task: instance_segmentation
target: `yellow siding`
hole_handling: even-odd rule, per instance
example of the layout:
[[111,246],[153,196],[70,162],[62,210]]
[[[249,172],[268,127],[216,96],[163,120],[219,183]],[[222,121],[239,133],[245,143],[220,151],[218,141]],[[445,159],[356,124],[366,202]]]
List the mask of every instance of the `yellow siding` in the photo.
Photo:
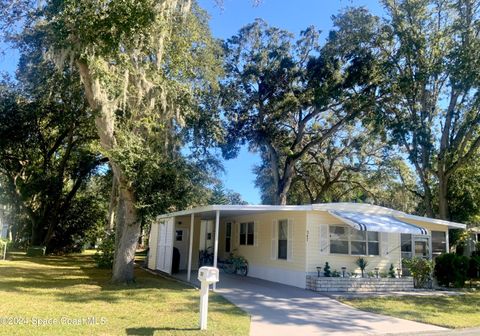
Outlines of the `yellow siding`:
[[[194,217],[194,221],[192,249],[192,270],[198,269],[199,250],[200,232],[200,225],[201,219],[198,215]],[[187,216],[177,217],[175,218],[176,228],[181,227],[185,229],[190,229],[191,225],[191,216],[189,215]],[[178,224],[178,221],[182,223],[180,227]],[[193,233],[189,232],[189,233],[190,236]]]
[[[225,223],[232,222],[232,250],[236,249],[234,253],[244,256],[252,266],[261,266],[282,269],[286,269],[305,272],[306,248],[306,211],[289,212],[283,211],[281,212],[266,213],[225,218],[221,220],[219,240],[219,254],[220,258],[225,258],[229,256],[225,251]],[[293,220],[293,237],[292,239],[293,255],[291,260],[284,260],[272,259],[272,223],[282,219]],[[239,246],[238,223],[255,221],[257,243],[253,246]]]
[[[330,254],[328,247],[324,254],[320,250],[320,227],[332,224],[343,224],[339,219],[324,211],[283,211],[279,212],[261,213],[231,217],[221,217],[219,231],[219,242],[218,247],[219,259],[226,259],[228,254],[225,250],[225,243],[226,223],[231,221],[232,225],[231,249],[237,254],[244,256],[248,261],[250,265],[259,268],[283,270],[287,271],[316,273],[316,266],[324,267],[327,260],[333,270],[341,271],[342,266],[346,266],[348,272],[361,272],[354,263],[358,256]],[[272,259],[272,223],[282,219],[292,220],[294,230],[292,242],[293,250],[293,257],[289,260]],[[379,267],[381,272],[387,271],[391,263],[397,268],[400,261],[400,234],[388,233],[388,253],[377,256],[365,256],[369,264],[366,271]],[[256,244],[252,246],[239,246],[239,223],[254,221],[256,226]],[[196,215],[194,224],[192,258],[192,270],[198,269],[199,246],[200,236],[200,215]],[[155,268],[158,231],[158,224],[152,224],[149,243],[150,249],[148,268]],[[415,220],[401,218],[401,220],[423,227],[430,231],[449,231],[446,226]],[[175,218],[175,223],[178,228],[178,222],[182,222],[181,227],[190,229],[190,215]],[[384,250],[380,241],[380,251]]]
[[[345,224],[342,221],[326,212],[318,211],[313,211],[307,213],[307,226],[308,240],[307,249],[308,253],[307,264],[307,272],[312,274],[317,272],[316,267],[319,266],[323,268],[327,261],[332,269],[341,272],[341,267],[346,267],[348,272],[353,272],[360,273],[360,269],[356,266],[355,262],[358,256],[334,254],[329,254],[329,248],[328,246],[323,254],[320,250],[320,229],[321,225]],[[381,272],[386,272],[392,263],[395,268],[399,267],[400,257],[400,234],[388,233],[388,254],[377,256],[363,256],[369,262],[366,271],[373,271],[375,267],[379,268]],[[380,246],[380,252],[384,247]],[[382,245],[382,240],[379,244]]]

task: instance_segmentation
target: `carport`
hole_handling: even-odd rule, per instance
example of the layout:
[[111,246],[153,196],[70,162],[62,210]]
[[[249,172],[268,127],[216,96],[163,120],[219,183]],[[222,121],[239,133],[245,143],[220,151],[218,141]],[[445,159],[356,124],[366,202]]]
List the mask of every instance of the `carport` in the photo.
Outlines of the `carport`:
[[[211,235],[208,231],[203,232],[204,228],[204,222],[213,224],[212,232],[213,236],[213,266],[217,267],[219,256],[219,235],[221,223],[224,219],[239,216],[245,216],[263,213],[283,211],[301,211],[310,210],[312,207],[292,206],[247,205],[249,206],[238,205],[211,205],[162,215],[157,217],[157,225],[153,226],[150,234],[151,238],[159,236],[156,244],[155,261],[152,267],[149,263],[149,268],[156,269],[168,274],[172,274],[172,259],[173,249],[180,239],[184,239],[188,237],[188,243],[185,247],[185,254],[189,254],[186,263],[186,281],[191,282],[192,268],[195,266],[196,248],[202,249],[201,241],[204,237],[199,238],[200,242],[195,240],[199,230],[202,230],[201,234]],[[180,226],[183,231],[179,234]]]

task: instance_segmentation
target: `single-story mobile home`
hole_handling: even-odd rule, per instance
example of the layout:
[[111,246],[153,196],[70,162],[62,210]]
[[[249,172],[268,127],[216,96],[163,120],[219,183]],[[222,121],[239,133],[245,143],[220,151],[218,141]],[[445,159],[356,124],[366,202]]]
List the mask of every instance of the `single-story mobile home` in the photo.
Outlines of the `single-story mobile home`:
[[218,260],[224,260],[233,252],[246,258],[249,265],[249,276],[299,287],[306,288],[307,278],[314,275],[328,262],[332,271],[360,273],[355,261],[361,256],[368,261],[367,271],[376,269],[380,272],[387,272],[391,264],[400,270],[402,258],[422,257],[431,258],[448,250],[448,228],[466,229],[462,224],[418,216],[374,205],[353,203],[329,203],[297,206],[243,205],[212,205],[161,215],[151,227],[149,242],[150,249],[148,263],[148,268],[172,274],[172,267],[187,272],[188,281],[192,270],[198,269],[200,253],[211,250],[213,254],[213,265],[217,265]]

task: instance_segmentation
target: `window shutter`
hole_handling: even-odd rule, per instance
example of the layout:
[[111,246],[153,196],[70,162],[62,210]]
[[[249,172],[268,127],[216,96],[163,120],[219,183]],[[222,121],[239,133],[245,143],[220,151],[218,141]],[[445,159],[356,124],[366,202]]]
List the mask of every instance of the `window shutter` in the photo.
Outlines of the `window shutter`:
[[235,230],[234,235],[234,239],[231,240],[235,242],[235,248],[238,248],[240,245],[240,224],[238,221],[234,226]]
[[287,260],[292,261],[294,256],[293,251],[294,232],[293,227],[293,219],[288,219],[288,223],[287,250]]
[[278,255],[278,241],[277,237],[278,231],[278,224],[277,220],[273,220],[272,222],[271,231],[271,258],[272,260],[276,260]]
[[381,256],[385,256],[388,255],[389,251],[389,238],[388,236],[389,234],[385,232],[379,232],[379,236],[380,252]]
[[320,254],[328,254],[329,252],[329,245],[330,241],[329,236],[329,226],[327,225],[320,224],[319,227],[319,233],[320,237],[319,238],[319,242]]
[[259,246],[259,239],[258,222],[256,221],[253,222],[254,228],[254,246],[257,247]]

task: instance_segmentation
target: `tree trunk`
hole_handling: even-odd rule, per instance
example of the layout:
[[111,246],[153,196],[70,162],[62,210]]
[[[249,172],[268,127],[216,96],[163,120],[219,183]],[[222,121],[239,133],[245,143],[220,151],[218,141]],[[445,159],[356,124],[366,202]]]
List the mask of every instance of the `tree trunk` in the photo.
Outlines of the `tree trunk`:
[[125,184],[120,182],[119,185],[119,197],[116,228],[116,246],[113,270],[112,281],[119,283],[128,283],[133,281],[134,277],[134,261],[140,230],[140,221],[138,220],[137,211],[135,204],[134,192],[125,186]]
[[134,191],[130,186],[129,182],[121,168],[108,154],[117,144],[114,133],[115,125],[115,116],[114,111],[109,109],[96,99],[93,88],[93,80],[87,63],[80,61],[76,63],[84,86],[87,99],[90,106],[94,111],[98,111],[98,115],[95,119],[95,123],[100,140],[101,145],[109,159],[114,178],[118,184],[118,201],[116,223],[116,241],[112,280],[113,282],[124,283],[132,282],[134,279],[134,260],[140,228],[140,223],[137,218],[137,212],[135,201]]
[[278,204],[276,205],[287,205],[287,197],[293,180],[294,172],[294,168],[293,163],[289,162],[288,162],[285,167],[283,175],[278,185],[277,194],[277,198]]
[[426,214],[427,216],[431,218],[435,218],[435,214],[433,210],[433,205],[432,207],[433,199],[432,194],[429,186],[428,185],[424,185],[424,203]]
[[448,210],[448,201],[447,197],[448,189],[448,178],[441,172],[438,176],[439,180],[438,195],[439,215],[440,219],[447,220],[449,215]]

